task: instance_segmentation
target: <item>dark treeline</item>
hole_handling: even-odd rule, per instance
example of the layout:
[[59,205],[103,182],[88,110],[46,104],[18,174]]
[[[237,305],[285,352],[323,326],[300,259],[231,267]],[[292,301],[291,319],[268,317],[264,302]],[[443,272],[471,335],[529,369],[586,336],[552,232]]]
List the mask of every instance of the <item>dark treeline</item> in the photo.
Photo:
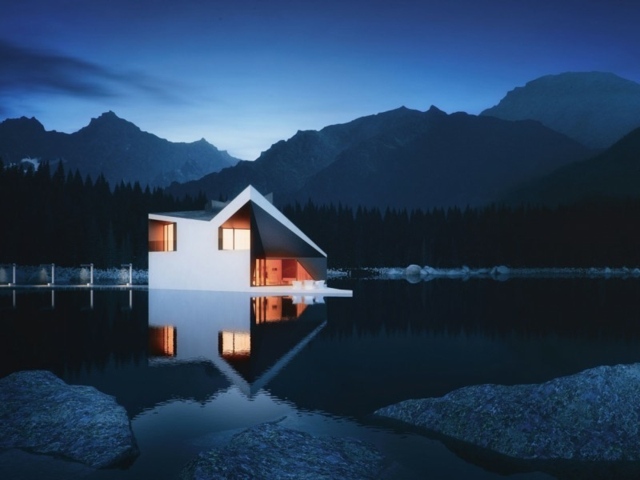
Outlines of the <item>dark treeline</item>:
[[404,266],[412,263],[440,268],[467,266],[472,268],[506,265],[513,267],[616,267],[640,265],[640,199],[600,199],[574,205],[551,208],[535,206],[512,207],[491,205],[483,208],[414,210],[410,211],[359,207],[355,210],[342,206],[316,206],[312,203],[284,207],[283,212],[329,254],[330,267],[355,267]]
[[37,170],[5,165],[0,161],[0,263],[12,263],[25,264],[54,263],[66,266],[74,266],[84,263],[93,263],[98,267],[118,267],[123,263],[132,263],[137,267],[146,267],[148,246],[148,212],[155,212],[201,209],[205,201],[204,196],[194,199],[187,197],[179,201],[157,189],[142,188],[136,181],[135,185],[120,183],[112,189],[102,175],[93,180],[89,177],[83,179],[79,172],[65,172],[62,163],[58,164],[54,171],[44,162]]
[[[510,207],[492,205],[484,208],[407,210],[336,206],[318,206],[310,203],[285,206],[282,212],[329,254],[329,267],[357,268],[362,267],[403,266],[413,263],[441,268],[467,266],[472,268],[505,265],[513,267],[640,267],[640,199],[619,200],[601,199],[574,205],[551,208],[535,206]],[[6,167],[0,163],[0,263],[36,264],[52,262],[66,267],[92,262],[98,267],[116,267],[123,263],[131,263],[140,268],[146,267],[148,246],[147,213],[202,209],[206,200],[203,195],[178,200],[159,189],[142,188],[139,184],[118,184],[112,190],[103,177],[83,179],[78,172],[65,172],[61,163],[53,170],[45,163],[35,170],[14,166]]]

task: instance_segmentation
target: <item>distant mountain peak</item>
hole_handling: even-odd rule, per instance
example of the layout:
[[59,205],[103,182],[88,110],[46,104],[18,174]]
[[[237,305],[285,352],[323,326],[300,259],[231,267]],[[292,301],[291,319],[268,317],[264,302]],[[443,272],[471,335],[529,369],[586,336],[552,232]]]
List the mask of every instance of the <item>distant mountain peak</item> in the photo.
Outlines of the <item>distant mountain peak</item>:
[[447,115],[446,112],[443,111],[434,105],[431,105],[429,109],[428,109],[426,113],[435,114],[440,114]]
[[29,117],[23,116],[19,118],[7,119],[0,123],[5,125],[23,129],[28,130],[33,132],[38,131],[44,132],[45,130],[44,126],[34,117]]
[[507,120],[536,120],[592,148],[606,148],[640,125],[640,84],[611,73],[594,71],[595,72],[568,72],[540,77],[512,90],[495,106],[483,111],[481,115],[493,116]]
[[99,118],[105,118],[105,119],[109,118],[116,119],[121,119],[111,110],[108,111],[103,113],[102,113]]
[[101,113],[98,117],[92,117],[89,124],[102,123],[118,122],[122,121],[126,121],[116,115],[113,111],[109,110],[109,111]]
[[4,161],[15,164],[25,158],[37,158],[50,162],[63,161],[65,168],[71,171],[75,169],[94,178],[102,173],[112,185],[122,181],[161,186],[169,185],[173,181],[190,181],[235,164],[238,160],[203,140],[191,143],[174,143],[142,130],[134,124],[117,116],[113,111],[108,111],[92,119],[88,125],[73,133],[48,132],[38,120],[24,117],[0,122],[0,153]]
[[569,82],[575,85],[587,85],[600,82],[604,82],[603,86],[620,85],[633,85],[637,83],[610,72],[595,71],[583,72],[570,71],[557,74],[549,74],[530,81],[526,85],[541,83],[553,82],[557,83],[562,82]]
[[87,134],[87,132],[102,132],[106,135],[134,135],[143,131],[133,123],[119,117],[113,111],[107,111],[96,118],[92,118],[87,126],[79,130],[76,134]]
[[113,111],[110,110],[101,114],[96,118],[91,118],[90,125],[96,123],[100,124],[101,123],[108,123],[119,122],[130,123],[133,125],[132,123],[117,116]]

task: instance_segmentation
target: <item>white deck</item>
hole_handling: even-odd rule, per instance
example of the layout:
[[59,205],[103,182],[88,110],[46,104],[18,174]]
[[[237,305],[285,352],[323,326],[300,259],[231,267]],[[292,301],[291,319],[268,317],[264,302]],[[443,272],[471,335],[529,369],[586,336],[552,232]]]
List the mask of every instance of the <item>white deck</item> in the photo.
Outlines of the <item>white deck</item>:
[[[283,285],[281,286],[272,286],[248,287],[242,290],[220,291],[224,293],[247,293],[253,296],[303,296],[326,297],[353,297],[353,290],[339,289],[329,287],[313,288],[295,288],[289,285]],[[121,284],[117,285],[99,284],[43,284],[39,285],[25,284],[0,284],[0,289],[18,289],[22,290],[37,289],[49,289],[53,290],[76,289],[101,290],[115,289],[126,290],[136,289],[137,290],[147,290],[149,285],[139,284],[127,285]],[[181,291],[178,289],[170,289],[175,290]]]
[[271,286],[249,287],[245,291],[258,296],[279,296],[283,295],[292,296],[321,296],[352,297],[353,293],[352,290],[339,289],[327,287],[313,288],[295,288],[289,285],[284,285],[282,286]]

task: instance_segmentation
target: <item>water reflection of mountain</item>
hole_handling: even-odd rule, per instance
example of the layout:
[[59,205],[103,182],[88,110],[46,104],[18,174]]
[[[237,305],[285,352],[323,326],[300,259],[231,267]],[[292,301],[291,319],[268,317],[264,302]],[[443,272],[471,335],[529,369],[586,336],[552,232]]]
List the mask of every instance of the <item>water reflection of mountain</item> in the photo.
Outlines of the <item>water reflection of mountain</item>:
[[640,282],[633,279],[588,279],[584,278],[546,279],[513,279],[503,282],[481,279],[459,280],[443,279],[412,284],[399,280],[364,280],[348,286],[354,289],[353,299],[348,301],[332,300],[340,303],[340,308],[331,308],[329,324],[322,336],[363,335],[384,332],[427,332],[451,334],[516,335],[526,336],[555,335],[567,337],[630,339],[640,337]]

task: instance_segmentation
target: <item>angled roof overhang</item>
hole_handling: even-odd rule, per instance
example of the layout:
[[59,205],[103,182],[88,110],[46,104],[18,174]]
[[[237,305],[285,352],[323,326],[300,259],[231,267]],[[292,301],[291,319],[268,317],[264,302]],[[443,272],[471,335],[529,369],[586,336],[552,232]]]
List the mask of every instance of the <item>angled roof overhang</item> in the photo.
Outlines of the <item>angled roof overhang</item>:
[[258,205],[253,204],[251,210],[251,232],[252,248],[255,256],[285,258],[314,257],[326,257],[326,255],[318,248],[299,236],[289,228],[280,222]]
[[220,226],[231,218],[237,212],[250,202],[251,206],[252,251],[255,256],[279,257],[283,258],[290,257],[327,257],[326,253],[319,247],[272,204],[250,185],[227,205],[214,219]]

